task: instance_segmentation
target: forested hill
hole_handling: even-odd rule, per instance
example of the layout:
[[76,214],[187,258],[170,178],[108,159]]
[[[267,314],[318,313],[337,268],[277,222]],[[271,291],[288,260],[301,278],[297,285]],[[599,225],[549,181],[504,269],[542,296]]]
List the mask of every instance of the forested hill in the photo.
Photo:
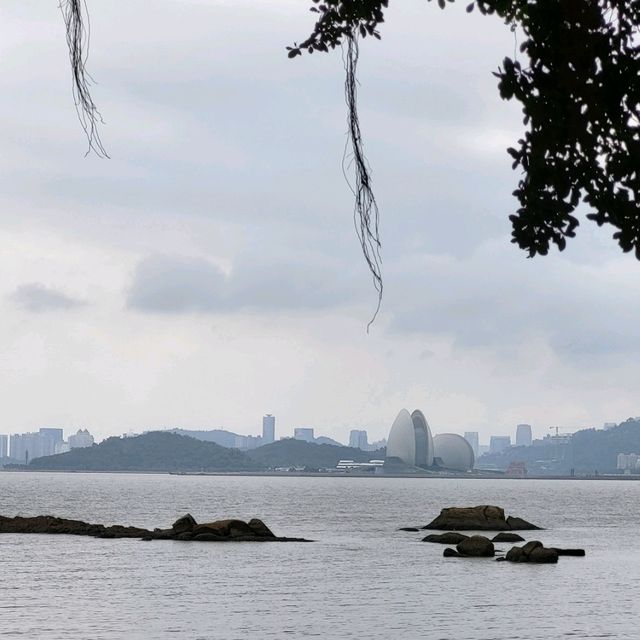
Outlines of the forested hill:
[[239,450],[226,448],[211,442],[204,442],[189,437],[167,432],[151,432],[135,437],[111,437],[93,447],[74,449],[66,453],[34,459],[29,465],[29,469],[48,470],[100,471],[133,471],[196,472],[231,471],[259,471],[263,469],[261,464],[253,460]]
[[545,439],[544,444],[534,445],[526,447],[513,447],[499,454],[485,455],[478,460],[480,464],[490,464],[505,470],[511,462],[524,462],[529,473],[556,474],[569,474],[572,468],[576,474],[617,473],[617,457],[619,453],[640,453],[640,420],[630,419],[611,429],[605,430],[586,429],[577,432],[565,442],[559,442],[552,438]]
[[272,469],[278,468],[305,467],[314,469],[325,468],[334,468],[340,459],[349,459],[358,462],[365,462],[371,459],[385,459],[385,449],[370,452],[366,452],[356,448],[326,444],[318,444],[295,439],[284,439],[270,444],[264,445],[248,452],[248,454],[255,462]]

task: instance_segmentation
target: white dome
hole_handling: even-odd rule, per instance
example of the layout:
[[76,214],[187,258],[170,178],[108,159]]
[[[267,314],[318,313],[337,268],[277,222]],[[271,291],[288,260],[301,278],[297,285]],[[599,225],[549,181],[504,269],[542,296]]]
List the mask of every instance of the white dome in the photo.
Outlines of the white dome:
[[473,450],[471,446],[466,439],[459,435],[447,433],[445,434],[439,434],[434,437],[434,456],[443,468],[461,471],[468,471],[473,469],[475,461]]

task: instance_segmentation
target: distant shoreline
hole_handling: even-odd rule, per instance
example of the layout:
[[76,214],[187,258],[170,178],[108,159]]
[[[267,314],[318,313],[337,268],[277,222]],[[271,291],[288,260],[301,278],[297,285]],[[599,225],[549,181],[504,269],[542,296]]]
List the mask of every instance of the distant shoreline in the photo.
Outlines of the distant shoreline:
[[35,469],[8,469],[0,468],[0,472],[13,473],[108,474],[153,475],[196,476],[229,476],[252,477],[306,477],[339,478],[369,478],[382,479],[386,478],[419,479],[429,479],[440,480],[445,479],[468,480],[516,480],[520,481],[533,480],[577,480],[581,481],[598,480],[605,480],[640,481],[640,475],[590,475],[572,476],[560,475],[556,476],[532,475],[521,477],[496,474],[395,474],[346,473],[294,472],[258,471],[254,472],[246,471],[176,472],[145,470],[57,470]]

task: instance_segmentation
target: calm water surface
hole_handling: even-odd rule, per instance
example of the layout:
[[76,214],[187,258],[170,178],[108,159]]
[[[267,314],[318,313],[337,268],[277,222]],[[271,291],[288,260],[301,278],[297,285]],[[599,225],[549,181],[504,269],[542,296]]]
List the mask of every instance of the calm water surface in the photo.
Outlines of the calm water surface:
[[[44,513],[96,522],[166,527],[187,511],[203,522],[224,517],[262,517],[277,534],[313,538],[317,543],[229,544],[90,539],[70,536],[0,536],[0,636],[46,640],[186,639],[364,638],[378,640],[499,640],[575,638],[638,639],[640,574],[640,484],[621,481],[552,481],[350,478],[201,477],[159,475],[0,473],[0,514],[38,515]],[[549,545],[586,547],[587,558],[561,558],[558,565],[516,565],[483,559],[443,559],[441,545],[419,543],[421,534],[395,531],[400,526],[427,524],[444,506],[497,504],[546,528],[534,536]]]

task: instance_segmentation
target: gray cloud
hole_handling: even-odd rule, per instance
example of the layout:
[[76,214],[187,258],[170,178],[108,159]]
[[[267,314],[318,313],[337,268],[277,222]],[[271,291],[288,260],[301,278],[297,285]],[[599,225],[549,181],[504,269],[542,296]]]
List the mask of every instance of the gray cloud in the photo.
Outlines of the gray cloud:
[[640,299],[637,295],[637,280],[628,269],[633,260],[626,256],[619,256],[601,265],[575,263],[562,256],[550,256],[543,259],[528,260],[504,241],[486,244],[468,259],[427,255],[408,256],[390,275],[385,306],[393,317],[389,328],[397,334],[437,334],[449,336],[462,348],[490,348],[497,351],[507,351],[531,339],[542,339],[559,354],[571,361],[583,361],[595,358],[636,356],[640,338],[640,327],[636,320],[640,311]]
[[156,313],[263,311],[286,311],[319,310],[343,305],[359,298],[353,272],[336,260],[323,256],[291,256],[286,259],[267,258],[239,260],[228,276],[215,264],[206,259],[163,255],[152,255],[140,261],[135,270],[126,301],[128,309]]
[[127,308],[150,312],[169,313],[212,311],[220,307],[225,296],[225,276],[217,266],[204,259],[156,255],[144,259],[137,265],[131,287],[127,294]]
[[16,289],[9,297],[17,306],[26,311],[37,313],[61,310],[68,310],[83,306],[87,303],[82,300],[74,298],[53,288],[48,287],[40,283],[28,283],[18,286]]

